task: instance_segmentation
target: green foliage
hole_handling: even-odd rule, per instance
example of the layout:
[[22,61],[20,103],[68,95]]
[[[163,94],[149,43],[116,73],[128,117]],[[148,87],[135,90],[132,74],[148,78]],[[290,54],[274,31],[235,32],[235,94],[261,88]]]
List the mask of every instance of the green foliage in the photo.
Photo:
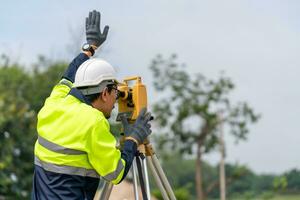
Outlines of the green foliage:
[[27,173],[32,174],[32,145],[34,141],[33,135],[34,135],[35,120],[34,119],[35,111],[30,108],[30,103],[26,98],[26,90],[30,85],[30,78],[20,66],[15,65],[0,68],[0,110],[1,114],[0,121],[0,143],[1,153],[0,164],[1,168],[0,175],[0,194],[13,195],[17,195],[18,197],[27,196],[31,181],[30,177],[23,175]]
[[275,177],[274,175],[261,175],[259,176],[254,176],[254,183],[255,183],[253,188],[252,189],[256,191],[258,192],[256,193],[261,193],[261,192],[270,190],[271,192],[273,189],[273,181]]
[[269,200],[273,198],[274,198],[275,195],[274,194],[272,191],[267,191],[261,194],[261,198],[264,200]]
[[277,195],[273,198],[271,199],[274,200],[299,200],[300,198],[300,194],[296,195]]
[[243,194],[245,200],[251,200],[255,198],[256,196],[256,194],[252,191],[248,191]]
[[281,177],[276,177],[273,182],[273,186],[276,192],[277,191],[281,191],[281,192],[285,190],[287,186],[288,182],[287,183],[287,178],[284,176],[279,176]]
[[184,188],[181,188],[174,191],[176,198],[176,199],[181,200],[190,200],[191,198],[191,196],[188,190]]
[[[191,196],[188,190],[184,188],[178,188],[180,189],[176,189],[174,192],[174,193],[176,197],[176,199],[181,200],[190,200],[191,198]],[[163,198],[160,191],[157,189],[156,189],[152,191],[152,193],[157,199],[162,200],[163,200]]]
[[300,192],[300,170],[298,169],[293,169],[289,171],[284,174],[283,176],[286,177],[288,184],[286,189],[288,192],[295,193]]
[[[25,70],[22,66],[15,64],[10,64],[8,57],[3,57],[0,68],[0,153],[0,197],[1,195],[15,199],[22,199],[27,198],[30,194],[32,184],[33,164],[33,149],[36,138],[36,116],[38,111],[54,85],[61,77],[61,73],[66,66],[62,63],[47,64],[43,70],[37,67],[31,72]],[[38,66],[46,63],[39,62]]]
[[[180,187],[185,187],[190,188],[193,183],[195,178],[194,177],[194,171],[195,169],[194,160],[188,159],[184,159],[184,162],[181,157],[179,153],[173,152],[173,154],[169,155],[162,155],[158,156],[160,161],[164,161],[162,163],[163,168],[167,170],[164,170],[170,182],[175,188]],[[176,176],[173,175],[176,174]]]
[[42,57],[40,57],[38,64],[35,64],[32,69],[32,73],[30,73],[31,77],[31,84],[26,93],[28,99],[31,103],[30,104],[32,108],[33,109],[38,111],[43,105],[44,101],[49,95],[53,86],[60,80],[63,74],[63,73],[67,66],[67,63],[61,62],[57,62],[53,63],[49,61]]
[[[300,199],[300,195],[275,195],[271,192],[267,192],[260,195],[259,195],[253,198],[250,199],[252,200],[298,200]],[[238,195],[238,196],[227,198],[230,200],[245,200],[245,197],[242,195]]]
[[[174,192],[175,195],[177,200],[188,200],[192,199],[191,196],[191,195],[187,189],[185,188],[178,188],[180,189],[175,189]],[[163,200],[163,198],[160,191],[157,189],[156,189],[152,191],[152,193],[157,199],[162,200]]]
[[[243,193],[249,191],[253,191],[253,187],[255,186],[255,182],[256,178],[255,174],[250,170],[245,167],[237,167],[237,169],[232,169],[235,167],[227,165],[226,165],[226,172],[228,178],[232,173],[233,178],[237,176],[233,182],[229,184],[227,189],[229,194],[236,193]],[[229,171],[227,168],[231,168]],[[242,172],[239,171],[242,170]]]

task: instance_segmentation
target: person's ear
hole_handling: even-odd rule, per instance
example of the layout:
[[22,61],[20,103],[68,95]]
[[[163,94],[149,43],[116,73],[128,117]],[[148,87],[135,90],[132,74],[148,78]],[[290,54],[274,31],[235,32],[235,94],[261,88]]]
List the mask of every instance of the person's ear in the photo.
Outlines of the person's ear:
[[103,101],[106,102],[107,101],[108,93],[108,88],[107,87],[102,91],[101,96]]

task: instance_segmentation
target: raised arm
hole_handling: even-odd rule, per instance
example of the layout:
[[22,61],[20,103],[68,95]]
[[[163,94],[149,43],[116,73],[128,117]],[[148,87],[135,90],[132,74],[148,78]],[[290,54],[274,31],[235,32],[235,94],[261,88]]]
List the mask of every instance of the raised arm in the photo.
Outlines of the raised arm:
[[100,26],[100,21],[101,17],[100,12],[99,12],[95,10],[91,12],[89,12],[89,16],[86,19],[86,25],[85,23],[86,31],[86,37],[87,43],[84,44],[82,48],[83,53],[81,53],[76,57],[75,57],[69,65],[63,76],[63,78],[67,79],[73,83],[74,81],[77,70],[82,63],[89,59],[89,57],[93,56],[96,49],[101,46],[104,42],[106,40],[109,28],[108,26],[105,26],[103,33],[101,33]]

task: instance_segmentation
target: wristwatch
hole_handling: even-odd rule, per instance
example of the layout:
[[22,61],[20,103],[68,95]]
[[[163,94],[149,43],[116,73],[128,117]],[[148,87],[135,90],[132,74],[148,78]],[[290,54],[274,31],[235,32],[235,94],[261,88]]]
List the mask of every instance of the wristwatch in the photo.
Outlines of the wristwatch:
[[93,56],[95,52],[95,51],[91,45],[87,43],[85,43],[84,45],[83,43],[82,50],[85,51],[89,51],[92,55]]

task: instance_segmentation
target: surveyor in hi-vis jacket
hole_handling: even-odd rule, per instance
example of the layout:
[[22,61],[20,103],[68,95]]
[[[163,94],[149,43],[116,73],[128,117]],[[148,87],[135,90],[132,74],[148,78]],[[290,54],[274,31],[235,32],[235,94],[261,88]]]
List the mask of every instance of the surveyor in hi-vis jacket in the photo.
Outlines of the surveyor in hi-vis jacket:
[[107,120],[110,116],[118,95],[117,86],[118,83],[115,76],[115,70],[109,63],[104,60],[90,57],[94,55],[95,51],[106,39],[108,32],[108,26],[105,27],[102,34],[100,30],[100,13],[96,11],[92,11],[86,19],[86,31],[87,43],[83,45],[82,52],[70,63],[61,80],[53,89],[50,95],[46,100],[43,107],[39,112],[37,126],[38,138],[35,145],[34,154],[34,169],[32,199],[93,199],[100,179],[100,177],[115,184],[120,183],[126,176],[131,166],[138,145],[143,142],[146,137],[151,134],[150,123],[151,114],[143,108],[134,124],[128,124],[126,117],[121,117],[124,128],[125,138],[124,146],[122,150],[116,149],[116,141],[110,130],[110,126]]

